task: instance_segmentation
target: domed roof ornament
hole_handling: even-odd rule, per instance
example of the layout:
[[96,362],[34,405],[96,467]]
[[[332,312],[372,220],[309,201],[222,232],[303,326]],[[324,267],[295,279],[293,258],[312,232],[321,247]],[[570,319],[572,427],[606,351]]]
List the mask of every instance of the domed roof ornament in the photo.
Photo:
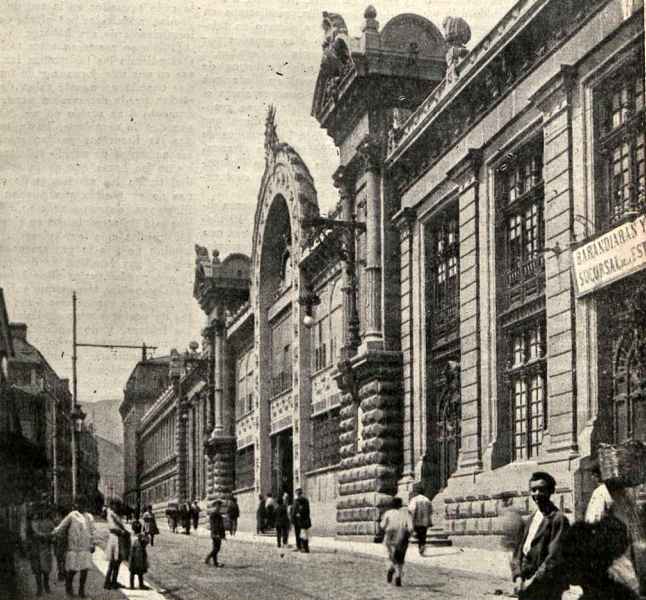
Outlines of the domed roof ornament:
[[446,83],[450,85],[454,84],[457,80],[459,76],[457,69],[457,65],[469,52],[465,46],[471,40],[471,31],[469,26],[464,19],[457,17],[447,17],[443,23],[445,40],[450,47],[446,55],[447,68],[446,77]]

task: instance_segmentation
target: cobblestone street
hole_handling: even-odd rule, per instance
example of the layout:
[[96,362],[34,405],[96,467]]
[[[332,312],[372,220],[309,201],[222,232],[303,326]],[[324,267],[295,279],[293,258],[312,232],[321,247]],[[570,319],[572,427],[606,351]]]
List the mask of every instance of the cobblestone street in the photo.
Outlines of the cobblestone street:
[[426,598],[491,598],[500,590],[509,591],[510,585],[506,582],[491,576],[439,569],[430,565],[406,565],[402,589],[386,583],[386,564],[384,560],[327,549],[317,549],[315,543],[310,555],[294,552],[292,548],[281,549],[264,543],[243,542],[228,538],[221,548],[220,561],[225,567],[217,569],[204,564],[204,558],[210,550],[210,540],[205,536],[164,533],[155,540],[155,545],[149,552],[151,568],[149,578],[166,597],[187,600],[213,599],[234,600],[276,599],[285,600],[309,598],[343,600],[404,598],[411,600]]

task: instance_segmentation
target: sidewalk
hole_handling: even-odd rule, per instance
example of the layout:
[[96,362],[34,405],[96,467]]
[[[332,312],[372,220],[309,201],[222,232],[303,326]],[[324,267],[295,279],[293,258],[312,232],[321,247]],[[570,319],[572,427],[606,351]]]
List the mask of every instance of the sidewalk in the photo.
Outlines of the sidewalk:
[[[125,588],[118,590],[107,590],[103,588],[104,580],[108,565],[104,552],[98,546],[93,556],[93,565],[88,574],[86,585],[86,597],[95,599],[108,600],[121,600],[125,599],[138,600],[164,600],[164,596],[151,587],[150,583],[146,582],[151,590],[132,590]],[[29,600],[37,598],[35,580],[28,560],[21,557],[16,560],[16,566],[20,596],[18,600]],[[49,579],[51,594],[43,594],[42,598],[50,600],[68,600],[65,590],[65,582],[58,582],[55,562]],[[129,586],[129,571],[127,563],[122,563],[120,568],[118,582],[125,586]],[[78,573],[74,580],[74,593],[77,594],[79,578]]]

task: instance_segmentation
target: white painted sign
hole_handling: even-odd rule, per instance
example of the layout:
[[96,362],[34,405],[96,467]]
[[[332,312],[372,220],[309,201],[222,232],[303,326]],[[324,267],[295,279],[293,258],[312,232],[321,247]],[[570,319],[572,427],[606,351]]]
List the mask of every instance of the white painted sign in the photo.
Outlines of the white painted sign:
[[592,240],[573,250],[572,261],[573,277],[575,282],[578,298],[646,267],[646,216],[642,215],[634,221],[626,223]]

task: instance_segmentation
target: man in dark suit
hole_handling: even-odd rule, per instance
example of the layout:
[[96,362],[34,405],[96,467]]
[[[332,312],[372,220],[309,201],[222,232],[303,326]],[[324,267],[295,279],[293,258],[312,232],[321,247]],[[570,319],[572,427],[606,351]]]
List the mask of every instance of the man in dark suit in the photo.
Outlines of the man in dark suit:
[[216,500],[209,518],[210,528],[212,543],[212,550],[205,560],[205,564],[209,564],[209,562],[212,558],[215,567],[222,566],[218,562],[218,554],[220,550],[222,540],[226,539],[226,536],[223,519],[221,512],[222,503],[220,500]]
[[569,527],[569,522],[565,515],[551,502],[550,497],[554,493],[556,482],[550,474],[545,472],[537,472],[532,475],[529,484],[531,497],[538,509],[524,526],[523,534],[513,556],[511,566],[515,590],[520,600],[560,600],[563,592],[569,587],[558,561],[557,556],[562,537]]

